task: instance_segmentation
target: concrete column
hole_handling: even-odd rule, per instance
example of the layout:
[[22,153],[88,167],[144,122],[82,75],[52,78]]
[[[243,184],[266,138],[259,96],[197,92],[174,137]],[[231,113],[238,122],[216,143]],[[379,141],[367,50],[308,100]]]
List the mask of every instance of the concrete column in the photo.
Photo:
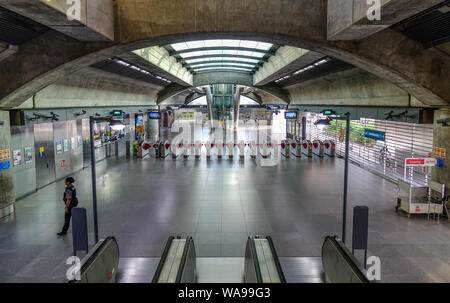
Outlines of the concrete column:
[[242,89],[242,87],[238,86],[236,86],[236,89],[233,100],[234,110],[234,129],[237,130],[239,121],[240,100]]
[[443,119],[450,118],[450,109],[441,109],[439,110],[435,110],[434,115],[434,130],[433,147],[445,148],[447,151],[447,156],[444,160],[444,167],[442,168],[434,167],[432,171],[432,178],[433,180],[446,185],[447,194],[450,190],[450,171],[449,167],[448,154],[450,151],[450,126],[445,126],[437,123],[438,120]]
[[12,162],[11,145],[11,134],[10,127],[9,112],[5,111],[0,111],[0,218],[7,216],[14,212],[14,206],[15,198],[14,191]]

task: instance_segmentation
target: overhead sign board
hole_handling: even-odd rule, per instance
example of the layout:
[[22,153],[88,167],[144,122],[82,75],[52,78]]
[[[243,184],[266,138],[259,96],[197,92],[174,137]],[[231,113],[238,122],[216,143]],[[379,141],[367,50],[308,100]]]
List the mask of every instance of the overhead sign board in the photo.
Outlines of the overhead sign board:
[[375,130],[365,129],[364,134],[365,137],[368,138],[383,141],[385,141],[385,132],[383,132]]
[[292,112],[285,112],[285,119],[297,119],[297,112],[296,112],[290,111]]

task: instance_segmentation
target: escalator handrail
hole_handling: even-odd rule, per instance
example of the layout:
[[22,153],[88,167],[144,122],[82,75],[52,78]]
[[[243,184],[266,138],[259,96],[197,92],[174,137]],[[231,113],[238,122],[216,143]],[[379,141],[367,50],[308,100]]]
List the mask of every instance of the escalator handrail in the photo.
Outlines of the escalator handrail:
[[267,236],[266,238],[268,242],[271,249],[272,255],[274,259],[275,264],[280,280],[281,283],[286,283],[286,281],[283,270],[282,269],[280,261],[279,263],[279,258],[275,249],[271,236]]
[[363,272],[360,267],[354,259],[348,253],[342,246],[342,245],[337,239],[339,238],[336,236],[327,236],[325,237],[324,246],[327,241],[329,241],[337,248],[338,252],[342,255],[345,260],[350,266],[355,274],[362,282],[366,283],[370,283],[370,281],[367,277]]
[[[110,241],[113,241],[117,243],[116,238],[112,236],[108,236],[108,237],[104,239],[101,243],[95,250],[87,260],[82,264],[80,272],[81,274],[81,276],[94,261],[97,257],[100,252]],[[119,248],[117,244],[117,248],[119,252]]]
[[185,246],[184,248],[182,257],[179,268],[176,278],[175,283],[181,283],[181,279],[184,272],[184,271],[189,250],[191,241],[192,241],[192,237],[190,236],[186,238]]
[[263,283],[262,275],[260,269],[260,267],[257,254],[255,245],[254,241],[254,237],[249,237],[249,245],[250,251],[252,255],[255,271],[257,282],[255,283]]
[[152,281],[152,283],[158,283],[159,277],[160,275],[166,260],[171,245],[173,240],[176,238],[172,236],[170,236],[165,246],[163,253],[159,262],[153,278]]

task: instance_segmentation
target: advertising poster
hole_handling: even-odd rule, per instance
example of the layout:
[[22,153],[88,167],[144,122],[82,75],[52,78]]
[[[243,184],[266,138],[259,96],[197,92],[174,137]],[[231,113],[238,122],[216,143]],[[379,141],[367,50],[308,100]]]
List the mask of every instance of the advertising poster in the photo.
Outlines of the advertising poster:
[[69,150],[69,141],[68,139],[64,139],[64,152],[70,151]]
[[21,150],[14,150],[13,153],[13,164],[14,166],[18,166],[22,164],[22,155]]
[[32,163],[33,156],[32,153],[32,149],[31,147],[28,147],[24,148],[24,160],[25,164],[29,164]]
[[4,149],[6,150],[0,150],[0,161],[9,159],[10,157],[10,150],[8,149]]
[[59,154],[61,153],[63,149],[62,145],[62,141],[60,140],[61,141],[57,141],[56,144],[56,153]]

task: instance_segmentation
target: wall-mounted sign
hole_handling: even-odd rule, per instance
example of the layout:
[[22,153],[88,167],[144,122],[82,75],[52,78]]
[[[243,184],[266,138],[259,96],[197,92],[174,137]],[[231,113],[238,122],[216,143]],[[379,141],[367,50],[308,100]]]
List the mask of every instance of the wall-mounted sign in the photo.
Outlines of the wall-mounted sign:
[[64,152],[70,151],[69,150],[69,143],[68,139],[64,139]]
[[437,162],[438,161],[434,158],[406,158],[405,161],[405,166],[419,167],[426,166],[436,166]]
[[13,150],[13,165],[16,166],[20,166],[22,163],[22,155],[21,150]]
[[57,141],[56,142],[56,153],[58,154],[62,153],[63,149],[62,142],[61,140]]
[[61,163],[61,167],[65,167],[65,160],[62,160]]
[[0,162],[0,171],[8,170],[11,166],[11,161],[7,160],[9,161],[6,161]]
[[6,150],[0,150],[0,161],[10,159],[11,155],[10,157],[10,150],[8,149],[4,149]]
[[434,147],[433,152],[434,150],[434,156],[438,158],[446,158],[446,149],[444,148]]
[[34,150],[30,147],[26,147],[25,149],[24,147],[24,160],[25,164],[29,164],[32,163],[33,156],[32,151]]
[[337,113],[333,110],[329,109],[325,110],[324,109],[321,113],[324,115],[334,115]]
[[385,132],[377,131],[375,130],[365,129],[364,134],[365,137],[368,138],[376,140],[385,141]]
[[39,150],[39,154],[42,159],[45,155],[45,151],[44,147],[40,147]]

